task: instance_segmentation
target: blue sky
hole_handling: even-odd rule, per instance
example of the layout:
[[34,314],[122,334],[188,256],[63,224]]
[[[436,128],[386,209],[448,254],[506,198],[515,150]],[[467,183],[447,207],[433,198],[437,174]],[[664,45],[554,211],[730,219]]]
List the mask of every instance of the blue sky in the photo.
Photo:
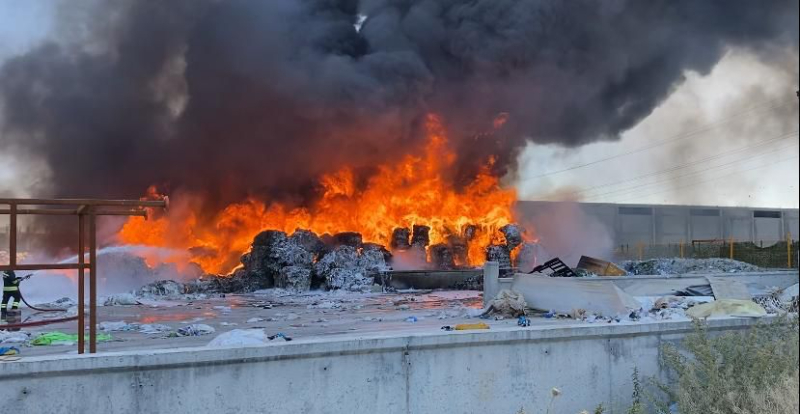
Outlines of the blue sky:
[[0,0],[0,60],[22,53],[42,40],[52,28],[55,0]]

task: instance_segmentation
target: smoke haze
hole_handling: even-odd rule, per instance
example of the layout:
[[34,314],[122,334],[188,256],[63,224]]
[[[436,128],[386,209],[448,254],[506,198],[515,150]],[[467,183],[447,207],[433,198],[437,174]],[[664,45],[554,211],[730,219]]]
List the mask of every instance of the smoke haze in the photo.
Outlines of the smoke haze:
[[[425,113],[442,114],[459,158],[451,177],[457,184],[472,176],[489,155],[497,155],[496,174],[513,172],[519,151],[529,142],[573,147],[596,141],[614,140],[651,114],[683,81],[687,70],[706,75],[731,48],[749,51],[765,62],[776,62],[786,49],[798,50],[798,1],[790,0],[519,1],[509,0],[324,0],[216,1],[178,0],[167,2],[123,1],[73,1],[60,3],[52,39],[0,66],[0,146],[4,156],[31,161],[44,181],[33,182],[40,194],[56,196],[136,197],[150,184],[202,194],[206,213],[251,195],[262,199],[305,203],[314,196],[317,176],[348,164],[364,177],[377,164],[414,150],[422,139]],[[508,123],[498,132],[491,128],[498,114],[508,114]]]

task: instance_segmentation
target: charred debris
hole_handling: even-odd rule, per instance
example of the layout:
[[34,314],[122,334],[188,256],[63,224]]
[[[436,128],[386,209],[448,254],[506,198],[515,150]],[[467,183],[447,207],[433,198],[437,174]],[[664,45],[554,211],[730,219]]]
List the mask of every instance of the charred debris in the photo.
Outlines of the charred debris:
[[[417,225],[411,228],[396,228],[392,233],[389,247],[374,243],[364,242],[360,233],[349,232],[320,236],[308,230],[297,229],[292,235],[276,230],[266,230],[254,237],[250,251],[241,257],[241,265],[229,275],[207,275],[200,280],[186,285],[186,293],[217,292],[221,293],[250,292],[261,289],[278,288],[301,292],[313,289],[359,291],[364,292],[377,288],[385,274],[400,266],[407,269],[411,266],[416,270],[449,271],[474,268],[468,264],[469,245],[479,228],[469,226],[459,235],[450,236],[444,243],[431,244],[430,227]],[[519,260],[512,260],[515,251],[522,253],[530,251],[523,239],[523,229],[514,223],[500,228],[495,242],[484,247],[485,259],[501,263],[501,272],[511,272],[517,263],[524,264],[523,254],[516,254]]]

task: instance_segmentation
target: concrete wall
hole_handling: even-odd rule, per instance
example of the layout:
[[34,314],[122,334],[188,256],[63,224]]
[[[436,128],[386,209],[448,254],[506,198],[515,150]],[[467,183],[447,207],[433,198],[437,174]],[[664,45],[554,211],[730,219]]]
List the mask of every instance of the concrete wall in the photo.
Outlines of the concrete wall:
[[[153,352],[132,352],[94,355],[28,358],[19,362],[0,364],[0,398],[7,413],[173,413],[276,413],[366,413],[464,413],[514,414],[523,406],[528,413],[545,412],[552,387],[559,387],[563,393],[553,406],[553,413],[576,413],[602,403],[618,414],[630,399],[632,368],[638,367],[643,376],[659,375],[659,345],[680,340],[693,329],[688,321],[651,324],[611,325],[605,324],[470,332],[421,334],[417,336],[328,339],[302,343],[294,342],[247,348],[215,349],[181,349]],[[755,323],[749,320],[726,319],[711,322],[711,331],[741,330]]]
[[[724,279],[744,284],[752,295],[764,294],[776,288],[784,289],[798,283],[798,271],[785,271],[727,274],[693,274],[664,276],[639,276],[588,278],[574,278],[570,280],[577,285],[584,283],[612,283],[625,292],[634,296],[660,296],[673,295],[692,286],[705,285],[709,284],[708,276],[717,279]],[[511,289],[513,284],[513,277],[498,278],[496,271],[490,271],[488,263],[484,275],[484,300],[495,297],[503,289]]]
[[[577,206],[584,215],[601,224],[608,232],[616,245],[657,244],[674,244],[696,240],[717,240],[733,238],[739,241],[763,242],[767,245],[779,241],[785,240],[787,233],[791,233],[794,240],[800,237],[799,218],[798,209],[777,209],[689,206],[597,204],[589,203],[569,203]],[[523,219],[535,217],[538,211],[545,211],[563,203],[531,201],[519,201],[517,208]]]

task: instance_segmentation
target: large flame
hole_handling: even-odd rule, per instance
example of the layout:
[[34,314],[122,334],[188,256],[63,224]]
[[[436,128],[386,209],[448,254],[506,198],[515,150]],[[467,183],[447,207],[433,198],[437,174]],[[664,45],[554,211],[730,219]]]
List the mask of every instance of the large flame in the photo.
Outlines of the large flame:
[[365,242],[374,242],[388,246],[394,228],[421,225],[429,226],[431,244],[444,243],[450,235],[461,235],[470,225],[478,229],[469,245],[468,262],[460,264],[477,266],[485,261],[484,247],[502,237],[498,229],[514,221],[513,206],[517,198],[514,190],[501,188],[498,178],[490,173],[493,158],[487,159],[483,169],[468,186],[458,191],[445,176],[457,158],[449,148],[446,134],[439,118],[432,115],[427,120],[428,139],[421,156],[407,156],[398,165],[382,165],[361,189],[356,185],[354,172],[349,168],[321,177],[322,195],[311,207],[290,209],[279,203],[266,204],[253,198],[231,205],[220,212],[210,224],[201,225],[189,201],[175,207],[166,215],[148,223],[141,218],[131,218],[118,234],[123,243],[175,248],[190,251],[195,262],[208,272],[226,273],[236,265],[241,254],[249,250],[253,238],[264,229],[275,229],[290,233],[299,228],[311,230],[317,234],[348,232],[360,232]]

